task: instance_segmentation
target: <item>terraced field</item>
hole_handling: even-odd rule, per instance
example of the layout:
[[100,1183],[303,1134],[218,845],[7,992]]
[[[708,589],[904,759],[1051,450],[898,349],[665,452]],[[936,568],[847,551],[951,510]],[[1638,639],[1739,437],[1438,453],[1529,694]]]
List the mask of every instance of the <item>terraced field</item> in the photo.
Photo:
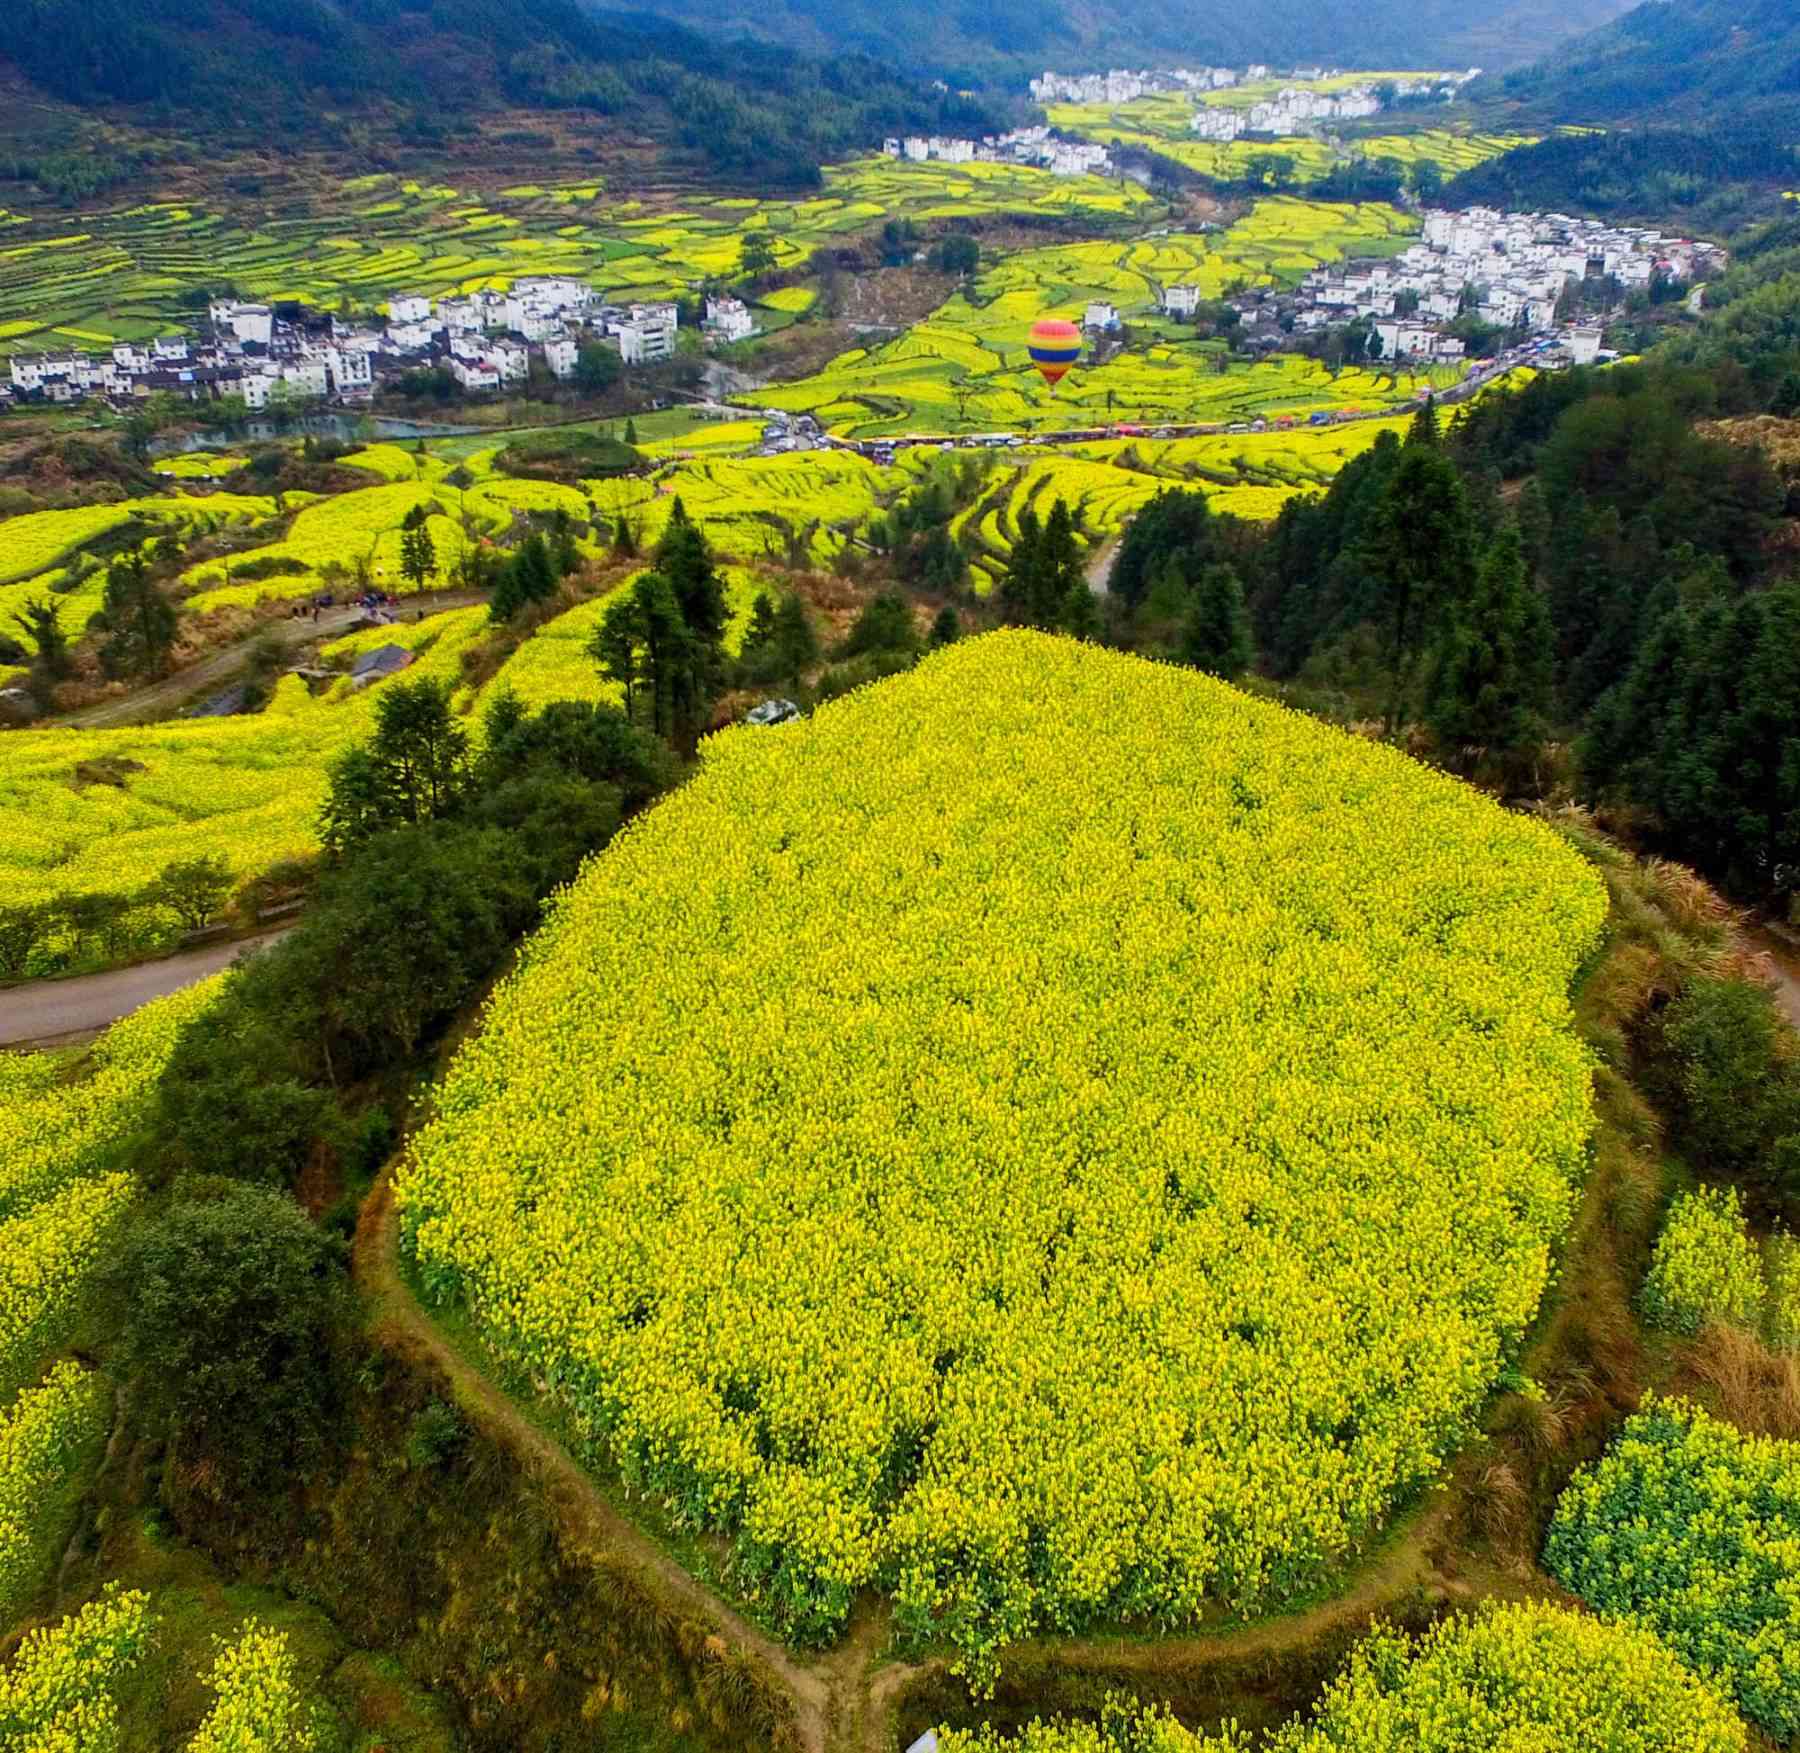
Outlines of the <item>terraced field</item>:
[[[522,274],[577,274],[620,301],[673,296],[699,281],[736,272],[745,234],[766,230],[782,267],[800,264],[820,243],[867,230],[892,216],[920,220],[1050,211],[1087,217],[1103,228],[1149,204],[1138,186],[1000,165],[916,165],[876,158],[831,168],[821,195],[801,202],[699,197],[680,211],[653,211],[637,200],[608,201],[599,185],[545,189],[528,185],[482,196],[385,175],[346,182],[324,209],[301,215],[269,215],[253,226],[219,212],[167,203],[49,221],[20,217],[0,235],[0,352],[59,345],[99,347],[182,328],[193,321],[192,295],[228,285],[243,297],[371,307],[402,291],[432,295],[505,287]],[[776,316],[798,315],[800,295],[777,295]]]
[[[1182,94],[1159,92],[1121,104],[1052,104],[1045,111],[1052,125],[1071,134],[1110,144],[1143,147],[1201,175],[1223,181],[1238,180],[1254,158],[1278,152],[1292,161],[1292,175],[1304,182],[1324,175],[1345,158],[1392,158],[1408,166],[1424,159],[1434,160],[1448,177],[1517,147],[1534,143],[1536,136],[1431,128],[1351,135],[1340,148],[1325,138],[1310,136],[1265,137],[1224,142],[1195,139],[1191,125],[1197,102]],[[1199,102],[1208,107],[1242,109],[1275,96],[1286,82],[1272,82],[1206,94]],[[1343,79],[1305,84],[1306,89],[1330,90],[1344,85]],[[1348,76],[1353,83],[1380,76]]]
[[[1194,331],[1158,317],[1155,307],[1163,285],[1196,284],[1210,297],[1242,284],[1291,284],[1316,266],[1349,257],[1395,253],[1409,243],[1414,225],[1386,204],[1328,204],[1273,198],[1218,235],[1165,234],[1115,242],[1094,241],[1027,251],[1005,258],[921,323],[879,347],[846,351],[813,377],[757,391],[758,404],[813,413],[831,432],[868,438],[911,431],[1049,430],[1112,420],[1142,423],[1223,423],[1348,407],[1377,407],[1409,401],[1427,380],[1439,388],[1459,374],[1331,373],[1313,361],[1286,355],[1252,365],[1228,360],[1223,344],[1193,340]],[[1043,383],[1025,352],[1028,329],[1042,315],[1080,319],[1090,299],[1113,302],[1132,329],[1135,344],[1100,366],[1085,360],[1052,391]]]

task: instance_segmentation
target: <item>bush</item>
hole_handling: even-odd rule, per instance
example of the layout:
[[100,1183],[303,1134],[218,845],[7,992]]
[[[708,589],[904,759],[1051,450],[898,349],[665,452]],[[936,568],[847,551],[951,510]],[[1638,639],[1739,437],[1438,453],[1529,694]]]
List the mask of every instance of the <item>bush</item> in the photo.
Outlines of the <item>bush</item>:
[[1709,1320],[1722,1320],[1753,1329],[1758,1323],[1764,1291],[1760,1259],[1746,1232],[1741,1199],[1734,1188],[1710,1187],[1680,1196],[1672,1206],[1656,1244],[1639,1303],[1649,1324],[1691,1337]]
[[1692,1668],[1728,1692],[1752,1720],[1781,1742],[1800,1733],[1800,1602],[1792,1585],[1796,1551],[1800,1551],[1800,1444],[1747,1436],[1684,1401],[1647,1398],[1602,1460],[1576,1474],[1558,1501],[1545,1552],[1545,1565],[1560,1582],[1603,1616],[1625,1619],[1655,1633]]
[[342,1249],[282,1195],[241,1185],[212,1186],[143,1228],[123,1251],[112,1282],[123,1313],[118,1365],[135,1382],[142,1404],[166,1423],[172,1444],[191,1459],[205,1458],[241,1484],[267,1484],[322,1450],[339,1408],[338,1361],[351,1307]]
[[1652,1042],[1656,1074],[1675,1119],[1678,1143],[1688,1152],[1720,1173],[1736,1176],[1784,1201],[1800,1197],[1795,1171],[1800,1165],[1800,1081],[1786,1044],[1786,1033],[1771,993],[1745,980],[1695,977],[1666,1008],[1655,1026]]

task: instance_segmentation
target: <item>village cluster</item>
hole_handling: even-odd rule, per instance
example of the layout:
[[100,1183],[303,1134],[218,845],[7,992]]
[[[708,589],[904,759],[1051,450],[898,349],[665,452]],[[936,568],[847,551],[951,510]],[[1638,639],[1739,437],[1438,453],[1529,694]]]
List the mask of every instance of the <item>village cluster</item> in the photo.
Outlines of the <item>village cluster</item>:
[[[1335,93],[1316,89],[1320,84],[1343,77],[1334,68],[1302,67],[1277,75],[1260,63],[1241,70],[1213,67],[1151,71],[1112,70],[1104,74],[1063,75],[1047,72],[1030,83],[1036,101],[1116,106],[1159,93],[1186,92],[1197,100],[1190,126],[1198,138],[1226,143],[1247,136],[1292,137],[1315,131],[1321,124],[1362,120],[1378,114],[1394,99],[1437,96],[1447,100],[1480,71],[1476,68],[1459,75],[1416,77],[1355,84]],[[1288,81],[1274,96],[1243,107],[1206,104],[1205,94],[1239,86],[1265,84],[1278,77]]]
[[[1475,209],[1425,212],[1422,237],[1394,259],[1350,262],[1310,272],[1293,292],[1242,306],[1269,345],[1280,345],[1286,337],[1370,318],[1382,359],[1448,363],[1462,359],[1466,344],[1447,329],[1467,315],[1533,343],[1540,352],[1567,355],[1544,363],[1592,363],[1600,354],[1601,328],[1568,321],[1562,302],[1569,287],[1611,281],[1624,293],[1646,291],[1657,277],[1693,288],[1724,266],[1724,253],[1711,245],[1672,238],[1650,228],[1610,226],[1564,215]],[[1169,287],[1163,296],[1169,314],[1190,315],[1198,299],[1192,288]]]
[[[193,401],[238,396],[253,413],[284,403],[331,399],[353,405],[369,400],[379,383],[422,368],[442,367],[466,393],[492,393],[526,381],[535,355],[558,380],[574,376],[583,345],[610,345],[628,367],[667,359],[675,350],[679,318],[675,303],[604,305],[588,282],[574,277],[527,277],[505,290],[437,298],[403,294],[389,300],[386,321],[318,314],[285,321],[270,304],[221,299],[211,302],[204,336],[163,336],[146,343],[122,343],[99,355],[80,351],[14,354],[9,362],[11,395],[17,400],[63,402],[99,395],[122,403],[164,392]],[[720,344],[743,340],[757,332],[754,315],[740,299],[723,296],[707,299],[702,333]]]
[[1112,167],[1107,148],[1097,143],[1061,140],[1047,126],[1037,125],[978,140],[939,136],[888,137],[883,144],[884,155],[913,162],[935,161],[956,164],[979,161],[1026,165],[1046,169],[1057,175],[1110,175]]

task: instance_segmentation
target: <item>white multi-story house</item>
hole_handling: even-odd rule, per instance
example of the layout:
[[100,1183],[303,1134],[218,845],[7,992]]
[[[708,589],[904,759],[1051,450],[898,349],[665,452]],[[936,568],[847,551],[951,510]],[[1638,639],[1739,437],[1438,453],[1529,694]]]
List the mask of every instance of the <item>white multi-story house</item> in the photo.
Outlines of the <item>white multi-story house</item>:
[[368,351],[352,347],[332,347],[325,353],[325,363],[333,392],[340,396],[359,395],[371,390],[373,382],[372,361]]
[[448,367],[454,379],[465,392],[476,393],[498,391],[501,386],[501,378],[498,369],[485,359],[469,359],[451,355]]
[[388,300],[388,312],[390,331],[394,325],[426,324],[432,313],[430,300],[420,295],[401,295]]
[[159,336],[152,341],[153,361],[163,365],[185,363],[189,359],[190,347],[186,336]]
[[1092,301],[1087,305],[1083,320],[1083,327],[1094,330],[1109,331],[1118,328],[1120,323],[1118,310],[1113,304],[1103,301]]
[[628,319],[617,325],[615,331],[622,361],[627,365],[638,365],[668,358],[673,353],[672,339],[664,329]]
[[544,342],[543,351],[546,364],[552,375],[560,380],[566,380],[574,375],[579,357],[578,343],[571,336],[561,336]]
[[252,343],[266,347],[272,342],[273,310],[268,304],[242,302],[234,300],[214,300],[209,306],[209,319],[215,335],[222,338],[229,335],[240,343]]
[[707,299],[704,326],[719,342],[731,343],[747,339],[758,331],[754,316],[742,300],[730,297]]
[[308,360],[284,364],[281,370],[281,381],[292,396],[322,399],[330,392],[327,367],[323,360]]
[[491,341],[487,350],[487,361],[494,366],[505,383],[524,382],[529,374],[529,350],[525,345],[503,338]]
[[1187,284],[1183,285],[1167,285],[1162,290],[1161,303],[1164,313],[1178,318],[1191,318],[1198,308],[1200,301],[1200,290],[1198,286]]

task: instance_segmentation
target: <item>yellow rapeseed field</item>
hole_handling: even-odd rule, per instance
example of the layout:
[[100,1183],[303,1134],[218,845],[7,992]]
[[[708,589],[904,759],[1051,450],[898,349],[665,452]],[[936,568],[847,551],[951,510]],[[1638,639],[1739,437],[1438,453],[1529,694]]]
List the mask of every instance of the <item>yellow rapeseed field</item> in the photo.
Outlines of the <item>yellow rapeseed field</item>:
[[1316,1586],[1444,1463],[1534,1314],[1576,1195],[1589,1127],[1588,1058],[1569,1027],[1566,988],[1605,915],[1603,887],[1555,834],[1410,761],[1188,672],[1046,636],[1012,631],[962,643],[797,725],[714,738],[695,780],[624,833],[565,896],[454,1066],[398,1180],[405,1249],[430,1297],[464,1301],[499,1354],[560,1397],[585,1435],[682,1521],[732,1532],[740,1582],[796,1635],[829,1636],[864,1585],[892,1591],[904,1630],[949,1637],[978,1674],[1007,1639],[1114,1618],[1187,1625],[1215,1604],[1265,1610]]

